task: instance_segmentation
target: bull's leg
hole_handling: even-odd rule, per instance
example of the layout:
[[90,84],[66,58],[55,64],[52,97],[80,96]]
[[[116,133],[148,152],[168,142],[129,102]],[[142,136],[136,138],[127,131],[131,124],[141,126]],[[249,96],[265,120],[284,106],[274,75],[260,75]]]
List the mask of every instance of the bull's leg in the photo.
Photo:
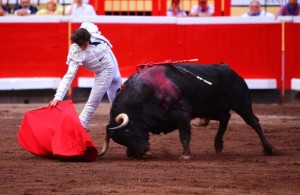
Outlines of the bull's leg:
[[190,124],[188,123],[184,125],[179,128],[180,139],[183,146],[183,153],[181,157],[183,159],[189,159],[191,158],[191,154],[190,145],[191,135]]
[[179,103],[178,109],[174,109],[173,112],[174,118],[177,118],[179,123],[178,122],[178,127],[180,138],[183,148],[183,152],[181,158],[182,159],[190,159],[191,157],[190,143],[191,139],[191,122],[190,124],[191,118],[191,106],[186,104],[183,100],[182,102]]
[[220,121],[219,119],[219,127],[217,133],[215,137],[215,141],[214,145],[216,153],[220,153],[223,149],[223,137],[225,133],[226,132],[230,117],[231,117],[230,113],[226,114],[228,115],[222,117]]
[[263,146],[264,150],[264,154],[267,155],[273,155],[273,152],[271,144],[268,142],[262,130],[261,126],[259,122],[259,120],[252,112],[251,117],[245,117],[245,118],[242,116],[246,123],[252,127],[255,130],[259,137]]
[[[249,106],[245,109],[246,108],[240,109],[236,109],[236,112],[243,118],[245,122],[255,130],[259,137],[263,146],[265,155],[272,155],[273,153],[272,147],[270,143],[267,140],[262,130],[259,120],[253,113],[251,106]],[[248,111],[245,111],[246,110]]]

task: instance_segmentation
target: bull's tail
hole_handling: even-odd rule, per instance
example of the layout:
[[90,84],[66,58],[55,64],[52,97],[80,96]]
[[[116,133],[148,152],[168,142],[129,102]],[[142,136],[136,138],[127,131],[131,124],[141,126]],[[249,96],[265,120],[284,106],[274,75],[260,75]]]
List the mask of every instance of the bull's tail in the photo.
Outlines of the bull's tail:
[[230,97],[231,109],[238,113],[238,114],[242,114],[246,111],[250,112],[248,113],[253,113],[252,106],[252,99],[250,91],[244,79],[238,75],[231,77],[234,79],[231,81],[231,85],[230,94],[232,94]]

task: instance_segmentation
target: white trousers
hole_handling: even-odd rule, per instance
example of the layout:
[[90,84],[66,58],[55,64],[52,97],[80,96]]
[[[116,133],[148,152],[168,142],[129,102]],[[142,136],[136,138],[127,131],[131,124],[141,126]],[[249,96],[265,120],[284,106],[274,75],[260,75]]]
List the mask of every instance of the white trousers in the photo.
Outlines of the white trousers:
[[95,72],[95,77],[94,81],[88,100],[85,105],[79,117],[80,121],[84,128],[88,128],[87,127],[94,113],[106,92],[110,103],[112,103],[115,98],[116,93],[122,82],[122,81],[119,70],[117,61],[112,51],[109,51],[101,60],[101,67],[104,67],[99,71]]

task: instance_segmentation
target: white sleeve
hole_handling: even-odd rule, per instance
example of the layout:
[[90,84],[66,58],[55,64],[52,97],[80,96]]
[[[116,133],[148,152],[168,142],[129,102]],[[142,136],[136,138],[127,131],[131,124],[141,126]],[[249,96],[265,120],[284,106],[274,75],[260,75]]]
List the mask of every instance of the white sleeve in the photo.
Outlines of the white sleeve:
[[243,13],[245,14],[241,15],[241,17],[245,18],[249,18],[249,17],[248,13]]
[[61,81],[54,97],[54,100],[57,100],[62,101],[68,90],[77,72],[79,67],[79,63],[73,60],[70,60],[67,73],[66,73]]
[[82,65],[82,63],[85,58],[85,54],[83,50],[76,44],[72,44],[70,47],[67,59],[68,69],[67,73],[64,76],[58,88],[54,97],[54,100],[63,100],[63,99],[67,92],[77,72],[80,65]]
[[173,15],[172,11],[167,11],[166,14],[166,16],[173,16]]
[[272,13],[268,13],[267,11],[266,16],[266,17],[270,17],[275,18],[274,14]]
[[94,16],[96,16],[97,15],[95,10],[93,6],[88,4],[90,8],[88,9],[90,9],[89,14],[89,15]]
[[190,11],[190,14],[198,14],[198,6],[196,5],[192,7]]
[[70,5],[68,6],[66,6],[66,8],[64,12],[65,15],[71,15],[72,13],[72,6]]
[[77,44],[73,43],[70,47],[67,59],[67,64],[70,64],[70,60],[71,62],[72,60],[78,62],[81,66],[86,56],[85,53]]
[[209,13],[210,14],[214,14],[214,7],[213,6],[209,6],[208,14]]

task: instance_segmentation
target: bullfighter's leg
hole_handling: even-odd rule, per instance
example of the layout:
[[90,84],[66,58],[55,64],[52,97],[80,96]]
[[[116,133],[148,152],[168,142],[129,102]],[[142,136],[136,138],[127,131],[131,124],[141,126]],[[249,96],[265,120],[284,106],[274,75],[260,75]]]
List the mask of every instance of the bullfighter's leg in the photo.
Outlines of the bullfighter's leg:
[[219,127],[217,133],[215,137],[215,141],[214,145],[216,153],[218,153],[222,152],[223,148],[223,137],[225,133],[226,132],[230,117],[231,117],[230,113],[229,113],[226,115],[222,116],[220,120],[219,121]]
[[109,87],[112,80],[112,70],[107,68],[102,70],[103,71],[99,73],[95,73],[95,77],[92,89],[91,90],[90,95],[80,115],[79,114],[79,118],[84,128],[88,128],[87,127],[95,111],[100,103],[108,88]]
[[263,146],[264,150],[264,154],[267,155],[273,155],[273,152],[271,144],[268,142],[262,130],[261,126],[259,122],[259,119],[252,113],[248,113],[240,116],[245,120],[245,122],[249,125],[255,130],[259,137]]

